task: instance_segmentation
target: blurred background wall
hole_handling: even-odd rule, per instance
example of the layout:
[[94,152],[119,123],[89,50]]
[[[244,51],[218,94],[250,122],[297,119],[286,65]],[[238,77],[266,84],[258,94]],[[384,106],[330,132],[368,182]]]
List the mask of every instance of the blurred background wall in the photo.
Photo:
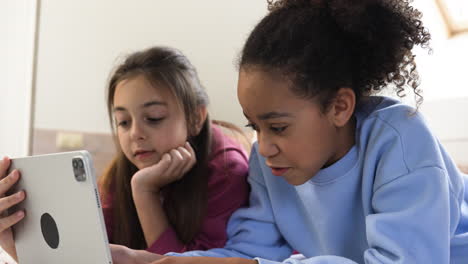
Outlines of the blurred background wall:
[[[0,78],[7,81],[0,86],[0,155],[20,156],[28,154],[28,145],[34,154],[85,148],[95,153],[100,164],[104,162],[113,150],[104,98],[106,81],[112,68],[128,53],[155,45],[165,45],[177,47],[184,52],[197,68],[201,79],[208,91],[211,101],[210,110],[214,118],[227,120],[243,127],[245,122],[236,97],[237,73],[235,63],[239,52],[246,37],[255,24],[266,12],[266,1],[256,0],[221,1],[217,0],[187,1],[140,0],[136,1],[86,0],[1,0],[0,5],[0,39],[0,55],[7,60],[0,60]],[[450,35],[436,0],[415,0],[414,5],[424,13],[423,21],[432,34],[431,55],[425,49],[415,49],[425,100],[421,109],[434,131],[459,164],[468,164],[468,86],[465,79],[468,66],[468,34]],[[36,46],[34,41],[35,28],[38,28]],[[464,14],[468,17],[467,8],[458,10]],[[34,60],[34,46],[37,52]],[[413,100],[410,94],[406,100]]]

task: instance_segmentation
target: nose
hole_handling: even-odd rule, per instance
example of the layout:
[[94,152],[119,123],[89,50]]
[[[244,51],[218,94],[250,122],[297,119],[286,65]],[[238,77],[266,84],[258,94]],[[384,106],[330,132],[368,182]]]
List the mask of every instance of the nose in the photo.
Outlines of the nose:
[[146,135],[145,130],[143,124],[140,123],[142,122],[134,121],[133,120],[130,132],[131,138],[131,139],[136,140],[142,140],[146,139]]
[[259,133],[258,136],[259,153],[264,157],[267,158],[273,157],[279,153],[279,150],[278,146],[269,138],[270,137],[264,136]]

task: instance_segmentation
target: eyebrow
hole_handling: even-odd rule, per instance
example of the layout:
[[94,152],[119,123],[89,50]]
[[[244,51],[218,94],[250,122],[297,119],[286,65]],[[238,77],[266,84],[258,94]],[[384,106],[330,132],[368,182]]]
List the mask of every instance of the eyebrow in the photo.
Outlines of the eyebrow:
[[[279,112],[271,111],[273,112],[268,112],[263,114],[257,115],[257,118],[261,120],[265,120],[277,118],[288,117],[292,117],[293,115],[289,113],[283,112]],[[244,112],[245,117],[246,117],[249,119],[248,115],[245,113]]]
[[[142,108],[146,108],[151,106],[158,105],[167,106],[167,104],[166,102],[156,101],[150,101],[145,103],[140,107]],[[114,108],[114,112],[121,111],[126,111],[126,108],[119,106],[115,107]]]

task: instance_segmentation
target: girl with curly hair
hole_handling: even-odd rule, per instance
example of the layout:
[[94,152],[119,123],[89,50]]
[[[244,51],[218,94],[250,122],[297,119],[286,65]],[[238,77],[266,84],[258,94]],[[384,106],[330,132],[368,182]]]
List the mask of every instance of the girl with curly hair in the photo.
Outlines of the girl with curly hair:
[[[427,47],[430,36],[421,23],[421,13],[410,6],[407,0],[285,0],[270,3],[270,11],[253,30],[243,48],[240,60],[238,88],[238,98],[249,124],[258,134],[258,143],[254,145],[250,158],[249,179],[251,185],[250,206],[233,213],[228,226],[228,242],[224,248],[161,256],[129,251],[124,248],[113,248],[116,263],[134,254],[132,259],[157,263],[254,263],[271,264],[281,262],[290,264],[417,263],[457,264],[468,263],[468,204],[467,177],[462,174],[428,127],[417,108],[422,101],[412,47],[417,45]],[[407,87],[416,97],[416,108],[402,104],[399,100],[375,95],[385,89],[395,89],[397,96],[404,96]],[[304,259],[290,258],[294,249],[302,254]]]

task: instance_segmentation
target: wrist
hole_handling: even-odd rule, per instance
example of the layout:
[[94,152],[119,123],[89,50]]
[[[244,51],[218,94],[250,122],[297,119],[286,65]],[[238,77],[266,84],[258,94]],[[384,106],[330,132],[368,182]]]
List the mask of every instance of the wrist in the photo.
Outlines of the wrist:
[[133,193],[146,193],[159,194],[161,188],[157,185],[153,184],[149,184],[149,183],[139,178],[134,176],[135,177],[132,177],[130,184],[131,184],[131,188]]
[[138,189],[133,189],[132,187],[132,198],[137,210],[141,210],[145,211],[148,207],[149,206],[153,207],[158,205],[157,204],[162,207],[162,201],[160,197],[159,193],[151,192]]
[[155,199],[160,197],[160,193],[159,189],[157,190],[153,190],[155,189],[148,190],[147,188],[143,188],[133,187],[132,185],[132,195],[134,199]]

